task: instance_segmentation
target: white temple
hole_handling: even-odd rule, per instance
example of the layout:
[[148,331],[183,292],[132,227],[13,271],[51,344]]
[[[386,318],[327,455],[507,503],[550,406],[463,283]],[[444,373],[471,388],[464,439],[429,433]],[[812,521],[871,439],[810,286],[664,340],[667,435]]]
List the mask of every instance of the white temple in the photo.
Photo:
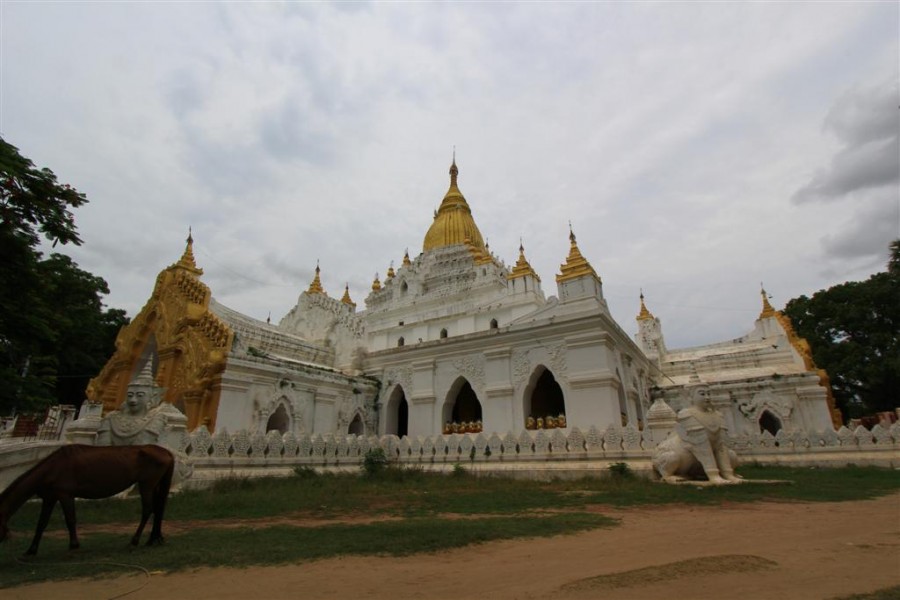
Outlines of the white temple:
[[516,264],[510,269],[491,253],[458,186],[456,161],[450,168],[450,186],[425,237],[421,253],[375,281],[361,311],[345,290],[342,299],[330,298],[322,287],[319,268],[310,286],[277,325],[253,319],[215,302],[194,261],[190,236],[182,259],[159,274],[155,290],[142,311],[119,335],[116,353],[88,389],[89,398],[110,410],[120,406],[128,382],[149,360],[166,399],[187,414],[189,430],[205,424],[211,432],[219,429],[302,434],[429,436],[443,433],[518,432],[527,429],[607,428],[629,425],[642,430],[652,401],[662,397],[677,411],[685,401],[681,390],[689,383],[705,383],[732,433],[831,429],[835,419],[826,376],[813,365],[804,341],[795,336],[786,318],[770,307],[763,292],[763,311],[749,335],[719,344],[679,350],[666,348],[660,322],[647,309],[642,295],[636,342],[614,321],[604,299],[601,279],[578,248],[575,234],[570,232],[570,250],[556,277],[555,295],[547,297],[521,246]]

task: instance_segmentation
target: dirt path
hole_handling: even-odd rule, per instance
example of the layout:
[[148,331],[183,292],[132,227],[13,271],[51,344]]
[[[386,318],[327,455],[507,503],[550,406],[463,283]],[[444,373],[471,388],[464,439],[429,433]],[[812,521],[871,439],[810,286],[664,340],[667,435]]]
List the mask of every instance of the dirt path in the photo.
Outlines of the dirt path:
[[254,598],[369,599],[442,598],[564,599],[613,598],[617,599],[688,598],[697,600],[730,598],[777,599],[824,599],[900,585],[900,493],[870,501],[814,504],[792,503],[764,503],[713,508],[693,507],[646,508],[604,512],[622,520],[619,527],[554,538],[498,542],[436,554],[399,558],[350,557],[285,566],[241,569],[204,569],[171,575],[133,575],[104,580],[38,584],[3,591],[4,599],[41,600],[60,597],[69,600],[110,598],[140,587],[125,600],[176,599],[250,600]]

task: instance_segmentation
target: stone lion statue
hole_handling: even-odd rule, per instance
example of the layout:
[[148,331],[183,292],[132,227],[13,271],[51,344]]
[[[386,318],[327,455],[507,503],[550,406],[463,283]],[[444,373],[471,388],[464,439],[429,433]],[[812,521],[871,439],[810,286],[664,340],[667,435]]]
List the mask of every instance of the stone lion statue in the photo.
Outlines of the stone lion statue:
[[707,386],[697,384],[689,389],[693,405],[678,412],[675,429],[655,450],[652,460],[653,466],[665,482],[673,482],[689,479],[701,480],[705,476],[713,484],[736,483],[742,479],[733,472],[737,462],[737,455],[726,446],[727,429],[722,416],[712,405]]

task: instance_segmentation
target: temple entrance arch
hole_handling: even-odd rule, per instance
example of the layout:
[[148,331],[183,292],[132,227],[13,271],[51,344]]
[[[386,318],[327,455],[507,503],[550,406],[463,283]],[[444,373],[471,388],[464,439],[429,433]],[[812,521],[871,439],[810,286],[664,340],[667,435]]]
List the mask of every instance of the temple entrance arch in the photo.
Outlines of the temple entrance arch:
[[470,383],[463,377],[459,377],[450,388],[443,406],[442,414],[444,422],[459,423],[468,423],[479,422],[483,420],[482,406]]
[[541,418],[545,420],[549,417],[556,418],[560,415],[566,413],[564,396],[561,387],[556,380],[551,371],[542,365],[538,365],[532,374],[528,385],[525,390],[523,410],[525,417]]
[[282,435],[286,433],[290,430],[290,416],[283,402],[278,404],[276,410],[272,413],[267,422],[265,431],[268,433],[270,431],[275,430],[279,431]]
[[764,410],[760,416],[758,422],[760,429],[760,433],[767,431],[774,436],[775,436],[780,429],[782,429],[782,425],[781,420],[768,410]]
[[397,385],[391,393],[386,407],[385,422],[385,434],[389,435],[392,434],[402,437],[408,435],[408,404],[405,393],[401,385]]

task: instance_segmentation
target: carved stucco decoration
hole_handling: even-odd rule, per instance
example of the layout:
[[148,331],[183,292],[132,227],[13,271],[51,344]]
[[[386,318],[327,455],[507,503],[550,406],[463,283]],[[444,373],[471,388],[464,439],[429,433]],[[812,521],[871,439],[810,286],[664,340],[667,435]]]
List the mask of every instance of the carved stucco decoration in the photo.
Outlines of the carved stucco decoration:
[[486,360],[483,354],[476,354],[454,359],[452,363],[457,373],[463,375],[470,383],[480,388],[484,388],[485,376],[485,364]]
[[557,376],[565,374],[567,370],[566,353],[566,346],[563,342],[546,347],[550,358],[550,366],[555,376]]
[[408,396],[412,394],[412,369],[409,367],[396,367],[385,370],[384,379],[385,383],[388,388],[393,384],[398,383],[403,387],[404,394]]
[[102,403],[106,413],[121,405],[132,373],[155,353],[157,367],[156,384],[167,389],[163,400],[183,409],[188,418],[187,428],[191,430],[204,424],[213,432],[218,406],[221,378],[234,338],[232,329],[209,310],[211,293],[208,287],[197,278],[203,273],[193,262],[192,241],[189,236],[186,251],[180,260],[159,274],[151,297],[133,321],[121,329],[117,337],[115,353],[97,376],[90,381],[86,394],[89,401]]
[[791,403],[775,395],[771,391],[767,390],[758,393],[750,397],[741,398],[737,403],[737,407],[739,411],[743,416],[752,421],[756,421],[764,410],[771,410],[777,416],[783,420],[789,419],[791,415],[792,409]]
[[531,364],[526,350],[517,350],[519,349],[513,351],[512,360],[512,368],[514,381],[517,385],[523,383],[530,374],[531,372]]

